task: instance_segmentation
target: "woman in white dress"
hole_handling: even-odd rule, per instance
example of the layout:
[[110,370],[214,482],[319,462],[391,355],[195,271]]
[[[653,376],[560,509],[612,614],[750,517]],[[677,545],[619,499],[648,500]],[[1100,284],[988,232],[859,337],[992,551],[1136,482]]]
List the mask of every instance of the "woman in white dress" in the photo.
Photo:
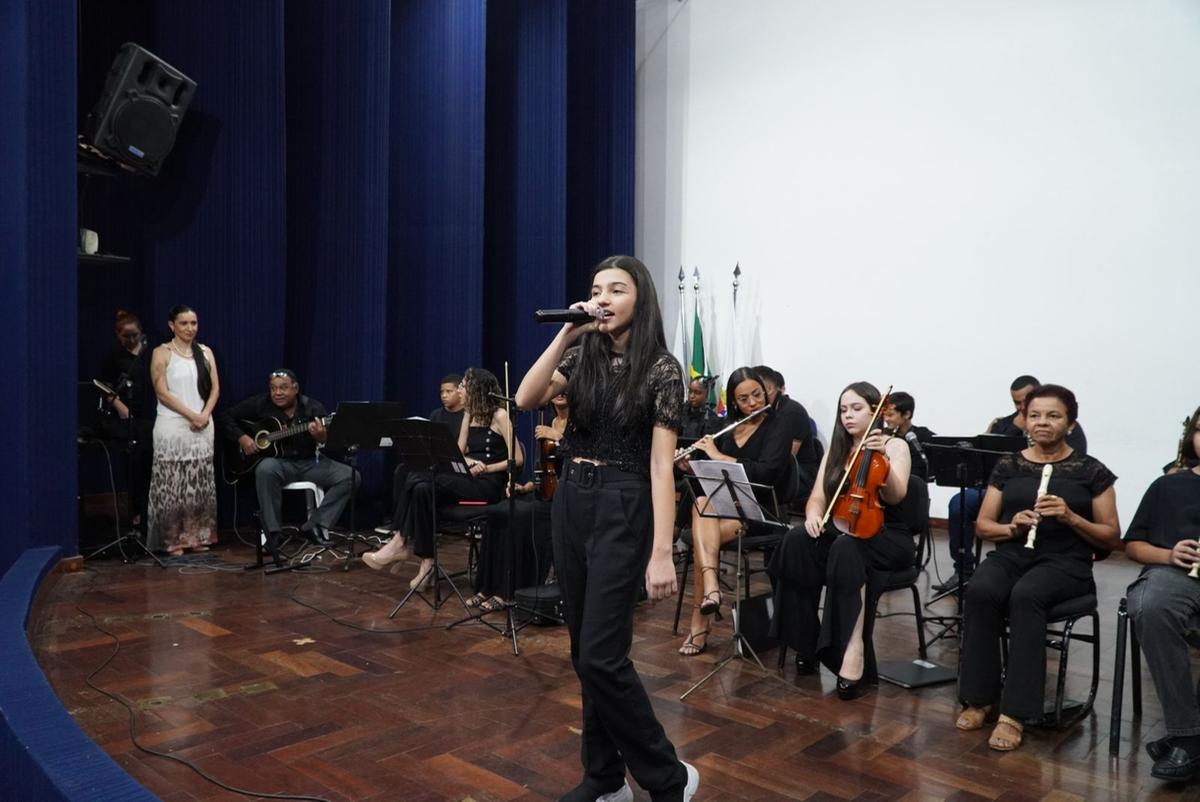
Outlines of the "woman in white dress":
[[151,377],[158,402],[154,433],[154,452],[148,508],[148,546],[178,557],[185,548],[204,552],[217,540],[215,479],[213,461],[214,427],[210,417],[219,397],[218,374],[212,349],[197,342],[198,319],[194,310],[181,304],[170,311],[168,325],[173,334],[173,338],[153,351],[151,363]]

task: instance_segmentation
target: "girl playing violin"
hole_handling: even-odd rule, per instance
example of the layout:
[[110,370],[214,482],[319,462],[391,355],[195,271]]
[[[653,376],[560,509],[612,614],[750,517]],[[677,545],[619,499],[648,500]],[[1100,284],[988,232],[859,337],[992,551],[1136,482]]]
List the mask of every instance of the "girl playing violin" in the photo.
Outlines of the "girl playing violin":
[[[881,399],[880,391],[865,381],[850,384],[841,394],[829,449],[819,466],[814,488],[805,507],[805,526],[789,531],[769,567],[775,580],[776,614],[772,624],[773,634],[795,650],[798,674],[816,673],[818,660],[837,675],[837,694],[845,701],[862,695],[866,686],[877,681],[871,637],[873,626],[873,607],[887,573],[910,566],[916,553],[907,511],[899,508],[907,493],[911,467],[909,448],[903,440],[868,428]],[[850,461],[861,443],[865,460],[874,452],[887,463],[886,478],[876,492],[883,509],[882,529],[872,537],[861,537],[837,531],[833,523],[824,524],[828,506],[837,499],[842,478],[852,466]],[[817,620],[822,585],[827,586],[823,619]],[[856,469],[846,478],[847,489],[858,473]]]

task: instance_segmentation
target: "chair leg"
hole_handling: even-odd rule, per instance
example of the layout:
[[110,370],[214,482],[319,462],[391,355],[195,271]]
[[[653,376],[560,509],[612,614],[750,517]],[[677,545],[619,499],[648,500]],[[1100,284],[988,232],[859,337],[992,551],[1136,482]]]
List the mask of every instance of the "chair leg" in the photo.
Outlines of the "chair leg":
[[679,635],[679,624],[684,596],[687,592],[687,582],[691,564],[693,557],[693,550],[689,550],[684,564],[682,577],[680,581],[673,627],[673,635]]
[[914,609],[916,623],[919,648],[919,656],[921,660],[927,660],[927,649],[921,600],[915,584],[910,586],[913,597]]
[[1115,757],[1119,754],[1120,734],[1122,723],[1122,716],[1126,651],[1126,632],[1128,623],[1127,606],[1126,598],[1121,598],[1118,609],[1113,677],[1113,695],[1110,719],[1110,729],[1109,748],[1110,756]]
[[1092,678],[1088,698],[1084,708],[1084,714],[1092,709],[1098,692],[1100,661],[1100,635],[1098,610],[1091,614],[1093,655],[1092,664]]
[[1141,667],[1140,646],[1135,627],[1129,626],[1131,666],[1133,714],[1140,717],[1142,710]]
[[1072,618],[1066,621],[1063,626],[1055,701],[1055,708],[1052,722],[1054,727],[1061,727],[1063,721],[1062,710],[1064,705],[1072,630],[1076,619]]

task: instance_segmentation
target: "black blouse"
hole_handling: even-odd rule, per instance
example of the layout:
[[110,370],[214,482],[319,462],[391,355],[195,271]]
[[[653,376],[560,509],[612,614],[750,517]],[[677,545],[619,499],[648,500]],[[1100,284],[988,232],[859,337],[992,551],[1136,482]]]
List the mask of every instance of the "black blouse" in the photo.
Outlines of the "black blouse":
[[1200,540],[1200,476],[1190,470],[1158,477],[1147,489],[1125,535],[1125,541],[1145,541],[1162,548],[1171,549],[1181,540],[1190,539]]
[[[1089,521],[1093,521],[1092,501],[1114,484],[1117,477],[1095,458],[1076,451],[1067,457],[1054,463],[1047,492],[1063,499],[1071,511]],[[1009,523],[1017,512],[1032,509],[1035,504],[1044,464],[1030,461],[1018,453],[1002,456],[993,470],[988,484],[1002,491],[999,522]],[[1035,549],[1025,549],[1026,538],[1019,537],[997,543],[997,551],[1015,552],[1023,557],[1031,554],[1061,556],[1091,563],[1097,551],[1072,528],[1052,517],[1043,519],[1038,526]]]
[[[719,451],[733,458],[744,467],[748,479],[753,483],[772,486],[775,491],[775,498],[782,509],[790,499],[796,467],[791,454],[791,434],[786,425],[788,421],[774,413],[768,413],[766,417],[741,447],[735,437],[737,430],[722,435],[714,441]],[[772,512],[770,494],[764,490],[756,490],[756,498]]]
[[[618,385],[625,370],[622,359],[613,359],[608,366],[610,379],[605,396],[598,408],[598,420],[585,430],[573,415],[568,421],[560,447],[564,462],[576,457],[591,459],[634,473],[649,477],[652,434],[655,426],[662,426],[679,433],[683,403],[683,374],[679,363],[671,354],[663,352],[656,360],[649,372],[649,391],[644,407],[637,411],[634,424],[626,427],[617,426],[613,415]],[[557,367],[558,372],[568,379],[568,398],[571,392],[569,382],[580,357],[580,347],[574,347],[567,350]]]

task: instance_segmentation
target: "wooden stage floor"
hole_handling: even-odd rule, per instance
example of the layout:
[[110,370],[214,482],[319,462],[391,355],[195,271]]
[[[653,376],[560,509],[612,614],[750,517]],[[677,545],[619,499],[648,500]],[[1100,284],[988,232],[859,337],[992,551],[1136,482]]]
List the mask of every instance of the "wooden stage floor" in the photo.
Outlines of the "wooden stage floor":
[[[579,702],[564,628],[527,628],[520,633],[521,656],[512,656],[509,641],[475,624],[446,632],[443,625],[463,614],[456,602],[436,613],[411,602],[393,621],[386,618],[407,583],[357,562],[349,571],[265,575],[237,570],[252,554],[237,542],[214,551],[208,565],[157,567],[93,560],[82,573],[58,576],[42,594],[28,628],[39,661],[62,702],[84,731],[143,784],[164,800],[243,799],[214,786],[186,767],[139,751],[131,743],[126,709],[87,687],[84,680],[113,652],[113,643],[81,610],[120,638],[120,651],[93,681],[133,703],[142,745],[180,755],[230,785],[336,800],[550,800],[579,780]],[[796,678],[791,664],[782,676],[735,664],[683,703],[677,696],[717,660],[728,637],[730,616],[716,626],[712,650],[698,658],[681,658],[671,628],[674,604],[642,605],[636,616],[634,657],[660,718],[682,756],[700,768],[702,800],[1069,800],[1200,799],[1196,787],[1166,787],[1151,777],[1142,742],[1162,735],[1162,713],[1146,675],[1144,713],[1135,723],[1127,691],[1120,759],[1109,761],[1108,744],[1116,604],[1137,570],[1119,555],[1097,566],[1103,636],[1100,691],[1095,710],[1069,732],[1031,730],[1020,750],[1004,755],[986,747],[988,732],[958,733],[954,684],[912,692],[888,684],[852,703],[837,700],[831,675]],[[913,618],[899,616],[879,620],[876,643],[881,660],[916,657]],[[1080,644],[1070,660],[1076,696],[1086,686],[1090,647]],[[884,599],[880,612],[908,612],[912,597],[897,592]],[[931,659],[953,666],[956,645],[944,641],[931,651]],[[462,566],[465,548],[449,544],[446,562]],[[937,538],[938,557],[945,567],[945,539]],[[763,658],[773,670],[776,652]]]

